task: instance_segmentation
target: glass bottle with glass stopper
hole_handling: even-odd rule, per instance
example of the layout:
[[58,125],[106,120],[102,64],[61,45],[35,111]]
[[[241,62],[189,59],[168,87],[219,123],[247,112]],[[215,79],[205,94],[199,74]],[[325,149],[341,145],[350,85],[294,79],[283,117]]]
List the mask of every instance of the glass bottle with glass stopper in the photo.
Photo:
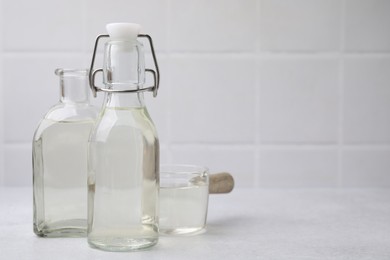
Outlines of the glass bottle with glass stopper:
[[[107,24],[108,35],[101,35],[97,38],[90,71],[90,86],[95,93],[99,91],[105,92],[105,100],[99,117],[90,137],[89,143],[88,174],[88,241],[91,247],[109,251],[130,251],[149,247],[155,245],[158,240],[158,205],[159,183],[159,144],[156,129],[149,115],[144,102],[143,92],[152,91],[156,97],[159,80],[159,72],[151,38],[147,35],[139,35],[139,25],[125,23]],[[145,38],[149,41],[154,60],[156,71],[144,67],[144,55],[143,46],[138,38]],[[93,69],[97,46],[100,39],[106,37],[110,40],[105,44],[103,69]],[[144,87],[145,77],[145,72],[151,72],[154,77],[154,85],[150,87]],[[103,72],[103,79],[104,87],[96,87],[95,82],[95,77],[98,72]]]
[[86,187],[87,173],[87,147],[89,135],[97,115],[98,110],[89,103],[88,70],[58,69],[54,72],[60,79],[60,101],[48,111],[36,130],[33,139],[33,225],[34,231],[38,236],[49,237],[71,237],[86,236],[87,226],[87,191]]

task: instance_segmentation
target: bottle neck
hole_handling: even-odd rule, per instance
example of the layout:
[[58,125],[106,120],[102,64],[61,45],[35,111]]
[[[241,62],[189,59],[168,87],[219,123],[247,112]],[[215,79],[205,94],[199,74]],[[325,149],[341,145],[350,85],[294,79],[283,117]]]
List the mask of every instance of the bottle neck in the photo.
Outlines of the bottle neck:
[[143,45],[137,41],[133,42],[119,41],[111,41],[107,43],[106,42],[103,66],[103,82],[106,87],[115,90],[136,90],[142,87],[145,82],[145,71]]
[[[145,81],[144,55],[142,43],[135,41],[108,41],[105,46],[105,50],[103,72],[103,82],[106,88],[114,91],[137,90],[142,88]],[[114,108],[140,108],[145,106],[142,92],[108,92],[106,95],[106,102],[104,106]]]
[[115,108],[140,108],[145,107],[144,98],[143,93],[106,93],[106,100],[105,105],[106,107]]
[[88,104],[89,102],[89,97],[88,74],[86,70],[61,70],[55,72],[60,78],[60,102],[67,104],[83,104],[81,103]]

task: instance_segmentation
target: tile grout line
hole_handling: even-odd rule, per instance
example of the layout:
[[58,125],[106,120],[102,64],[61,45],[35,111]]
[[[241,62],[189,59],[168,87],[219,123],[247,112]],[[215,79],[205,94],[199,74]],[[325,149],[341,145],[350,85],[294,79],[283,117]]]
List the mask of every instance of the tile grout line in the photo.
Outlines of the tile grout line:
[[344,132],[344,85],[345,79],[344,75],[345,71],[344,55],[345,47],[345,27],[346,5],[346,0],[341,0],[340,23],[340,45],[339,68],[339,83],[338,81],[339,86],[338,119],[338,163],[337,186],[341,189],[344,185],[344,176],[343,169],[344,161],[343,163],[344,158],[343,154],[344,136],[343,138]]
[[[169,50],[164,51],[159,51],[157,55],[165,57],[186,58],[194,58],[198,59],[205,58],[220,58],[243,59],[253,58],[254,54],[257,59],[278,59],[282,60],[297,59],[338,59],[341,51],[336,53],[332,52],[262,52],[258,50],[254,52],[218,52],[214,51],[202,52],[177,52]],[[3,50],[3,55],[8,56],[42,56],[58,55],[62,56],[73,55],[84,55],[90,50],[86,50],[84,46],[81,50],[52,50],[48,51],[36,50]],[[390,58],[390,52],[382,52],[378,53],[374,52],[363,52],[359,53],[342,53],[344,57],[354,58],[358,58],[362,57],[367,58]],[[146,54],[151,54],[147,51],[146,49]]]
[[[173,105],[172,98],[172,88],[170,88],[170,92],[171,92],[168,97],[168,110],[167,125],[166,127],[168,139],[167,142],[167,163],[173,163],[172,140],[172,103]],[[166,57],[168,61],[171,61],[171,30],[170,26],[171,22],[171,7],[172,5],[171,0],[166,0],[166,2],[165,17],[167,26],[166,27],[166,43],[165,41],[166,49]],[[167,84],[168,86],[172,86],[171,81],[172,83],[172,74],[168,72],[171,71],[171,62],[168,62],[168,71]]]
[[254,170],[253,174],[254,186],[256,188],[260,187],[260,183],[262,178],[260,168],[260,136],[260,93],[261,95],[260,86],[260,79],[261,75],[260,68],[260,56],[259,58],[261,39],[260,31],[261,24],[260,26],[261,4],[261,0],[257,0],[256,3],[255,31],[256,33],[255,51],[256,55],[255,62],[255,74],[254,105],[255,126],[254,133],[255,142],[254,153],[254,166],[253,170]]

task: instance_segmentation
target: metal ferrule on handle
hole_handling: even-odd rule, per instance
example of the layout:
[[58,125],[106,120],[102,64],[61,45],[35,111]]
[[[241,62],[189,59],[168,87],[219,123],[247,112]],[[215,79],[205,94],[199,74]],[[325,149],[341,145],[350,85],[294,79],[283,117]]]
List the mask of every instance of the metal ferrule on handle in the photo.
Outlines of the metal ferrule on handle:
[[145,73],[146,72],[153,74],[154,84],[151,86],[140,89],[126,90],[118,90],[99,87],[95,85],[95,80],[96,74],[103,71],[103,69],[94,69],[94,64],[98,45],[101,38],[109,38],[109,35],[99,35],[96,39],[90,68],[89,73],[89,83],[94,97],[96,97],[96,93],[100,91],[112,93],[130,93],[150,91],[153,92],[153,97],[156,97],[159,88],[160,76],[159,69],[155,52],[152,39],[150,35],[144,34],[139,34],[138,37],[141,38],[145,38],[148,40],[150,47],[154,63],[155,70],[151,69],[145,69]]

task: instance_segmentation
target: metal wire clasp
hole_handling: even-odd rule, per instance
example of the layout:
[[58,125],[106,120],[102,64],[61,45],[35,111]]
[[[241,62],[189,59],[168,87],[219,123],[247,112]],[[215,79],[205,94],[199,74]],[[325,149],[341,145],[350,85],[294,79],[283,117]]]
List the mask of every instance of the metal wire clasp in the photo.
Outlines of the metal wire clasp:
[[144,34],[139,34],[138,37],[141,38],[145,38],[148,40],[153,58],[155,70],[151,69],[145,69],[145,72],[149,72],[153,75],[154,85],[145,88],[133,90],[117,90],[99,87],[95,85],[95,78],[96,74],[103,71],[103,69],[94,69],[95,58],[99,41],[102,38],[109,38],[109,35],[99,35],[96,39],[90,68],[89,73],[89,83],[94,97],[96,97],[96,93],[100,91],[106,92],[117,93],[129,93],[136,92],[153,91],[153,97],[156,97],[159,88],[160,76],[159,69],[155,52],[152,39],[150,35]]

